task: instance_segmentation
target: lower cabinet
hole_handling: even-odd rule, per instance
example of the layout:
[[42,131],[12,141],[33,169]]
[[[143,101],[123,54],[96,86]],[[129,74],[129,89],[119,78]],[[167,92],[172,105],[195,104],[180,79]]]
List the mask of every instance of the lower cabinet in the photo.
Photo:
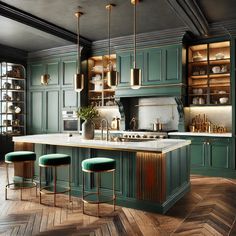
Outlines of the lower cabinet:
[[190,150],[191,166],[191,174],[200,174],[204,175],[217,176],[236,177],[235,164],[235,158],[233,155],[232,146],[232,142],[231,138],[208,137],[178,136],[172,136],[169,138],[174,138],[187,139],[191,140]]

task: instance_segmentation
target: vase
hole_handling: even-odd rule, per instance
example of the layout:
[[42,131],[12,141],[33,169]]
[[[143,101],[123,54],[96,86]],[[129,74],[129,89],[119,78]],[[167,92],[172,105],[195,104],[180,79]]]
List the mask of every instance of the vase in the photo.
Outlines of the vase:
[[90,119],[86,120],[85,120],[82,125],[82,138],[85,139],[93,139],[94,137],[94,124],[92,120]]

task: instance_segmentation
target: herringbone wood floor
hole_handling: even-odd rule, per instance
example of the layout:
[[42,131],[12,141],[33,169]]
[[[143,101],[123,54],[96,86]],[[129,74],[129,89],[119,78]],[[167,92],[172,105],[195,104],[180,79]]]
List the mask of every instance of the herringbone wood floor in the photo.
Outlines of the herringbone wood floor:
[[[3,235],[70,235],[137,235],[146,235],[150,236],[159,235],[163,236],[170,235],[236,235],[236,225],[235,221],[236,213],[236,180],[230,180],[222,178],[212,178],[192,176],[191,180],[192,186],[191,192],[187,194],[173,207],[165,215],[149,213],[142,211],[127,208],[117,207],[117,211],[109,214],[101,218],[83,215],[81,209],[81,201],[77,198],[73,198],[73,210],[71,205],[66,205],[65,196],[60,196],[58,203],[59,207],[54,207],[38,204],[39,199],[34,197],[34,191],[29,192],[24,192],[24,201],[19,201],[19,191],[10,191],[9,196],[10,200],[5,201],[4,196],[5,172],[4,165],[0,164],[1,187],[0,206],[0,234]],[[102,212],[105,213],[113,209],[108,205],[102,205]],[[45,201],[48,204],[53,203],[48,196]],[[96,207],[89,207],[89,211],[95,212]]]

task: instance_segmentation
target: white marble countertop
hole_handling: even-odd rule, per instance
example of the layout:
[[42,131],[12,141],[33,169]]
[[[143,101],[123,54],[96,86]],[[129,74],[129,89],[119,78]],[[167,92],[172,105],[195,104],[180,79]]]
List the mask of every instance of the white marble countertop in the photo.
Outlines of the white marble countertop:
[[171,132],[167,134],[171,136],[172,135],[187,136],[199,136],[214,137],[232,137],[232,133],[214,133],[198,132]]
[[86,140],[82,139],[80,135],[74,135],[69,138],[67,134],[56,133],[58,134],[43,134],[35,135],[17,136],[13,137],[13,142],[22,142],[40,144],[56,145],[60,146],[81,147],[89,148],[106,149],[113,150],[136,151],[142,151],[162,153],[166,153],[177,149],[191,144],[191,140],[171,139],[160,139],[152,141],[132,142],[117,142],[101,140]]

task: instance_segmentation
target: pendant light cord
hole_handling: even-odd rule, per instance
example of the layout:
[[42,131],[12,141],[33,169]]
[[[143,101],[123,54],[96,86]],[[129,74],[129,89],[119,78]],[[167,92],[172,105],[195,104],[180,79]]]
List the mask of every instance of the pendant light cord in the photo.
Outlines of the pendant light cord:
[[108,59],[109,71],[111,71],[111,61],[110,57],[111,53],[110,46],[111,48],[110,32],[110,22],[111,10],[112,6],[110,5],[107,6],[108,12]]
[[136,68],[136,3],[137,5],[136,1],[137,0],[135,0],[134,5],[134,63],[133,68]]
[[80,72],[80,68],[81,70],[80,65],[81,67],[80,52],[80,33],[79,20],[81,13],[79,12],[77,12],[77,19],[78,17],[77,22],[77,64],[78,62],[77,69],[77,74],[81,73]]

